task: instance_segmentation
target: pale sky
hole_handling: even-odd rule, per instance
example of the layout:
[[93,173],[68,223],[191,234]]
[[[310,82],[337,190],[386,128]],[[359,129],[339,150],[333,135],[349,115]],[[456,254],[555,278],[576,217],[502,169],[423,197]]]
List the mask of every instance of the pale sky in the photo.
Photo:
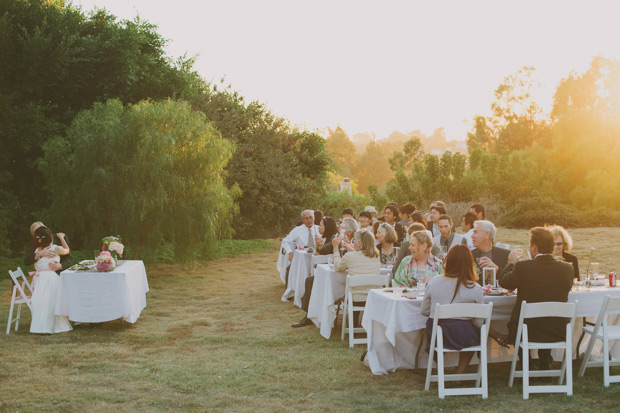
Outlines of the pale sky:
[[356,0],[301,1],[291,0],[72,0],[86,11],[100,7],[123,19],[133,19],[136,15],[158,26],[158,32],[169,41],[167,52],[172,57],[198,55],[195,68],[205,80],[216,81],[222,78],[249,101],[258,100],[276,114],[298,125],[326,136],[327,128],[340,126],[351,136],[359,132],[375,133],[380,140],[395,130],[406,132],[418,129],[429,136],[436,127],[444,127],[448,139],[465,139],[476,114],[489,115],[494,91],[504,78],[525,66],[533,66],[543,87],[537,92],[536,101],[549,111],[556,85],[572,71],[584,72],[597,54],[620,60],[620,1],[523,0],[515,1],[487,0],[372,1]]

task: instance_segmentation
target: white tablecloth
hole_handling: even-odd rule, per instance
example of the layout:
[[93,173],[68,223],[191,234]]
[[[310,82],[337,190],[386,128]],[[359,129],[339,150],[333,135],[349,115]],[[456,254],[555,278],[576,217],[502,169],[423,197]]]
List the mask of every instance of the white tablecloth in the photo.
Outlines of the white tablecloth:
[[[370,291],[366,304],[362,324],[368,335],[368,362],[373,374],[386,374],[400,368],[416,368],[416,351],[425,339],[425,329],[427,317],[420,315],[422,298],[413,299],[397,298],[391,293],[378,289]],[[589,291],[578,291],[569,293],[569,302],[579,301],[575,326],[573,333],[573,346],[577,345],[578,338],[581,334],[582,317],[597,317],[604,295],[620,296],[620,288],[594,288]],[[506,323],[509,319],[516,300],[516,296],[485,296],[485,302],[493,302],[492,328],[506,333]],[[509,350],[490,340],[488,362],[510,361],[512,357],[512,348]],[[428,353],[421,349],[418,361],[419,367],[426,367]],[[446,361],[446,365],[455,365],[458,356],[451,354],[454,358]],[[620,346],[613,346],[612,356],[620,355]],[[581,344],[580,352],[584,352],[587,345],[587,338]]]
[[311,262],[313,254],[300,250],[295,250],[294,253],[293,259],[290,266],[288,282],[286,290],[282,296],[282,300],[285,301],[292,296],[294,297],[294,304],[301,308],[302,306],[302,301],[301,301],[305,291],[305,280],[310,274]]
[[288,251],[292,251],[294,248],[294,244],[288,241],[282,240],[281,243],[276,267],[280,275],[280,278],[283,284],[286,284],[286,270],[289,264],[288,255]]
[[336,316],[336,305],[333,303],[339,298],[344,297],[346,278],[347,274],[342,272],[337,272],[327,264],[318,264],[314,273],[314,281],[310,299],[307,317],[313,321],[316,326],[320,328],[320,334],[329,340]]
[[56,301],[55,314],[67,316],[71,321],[80,322],[103,322],[122,318],[129,323],[135,323],[146,305],[146,293],[149,289],[145,268],[142,261],[127,261],[123,264],[110,272],[79,272],[68,270],[61,272]]

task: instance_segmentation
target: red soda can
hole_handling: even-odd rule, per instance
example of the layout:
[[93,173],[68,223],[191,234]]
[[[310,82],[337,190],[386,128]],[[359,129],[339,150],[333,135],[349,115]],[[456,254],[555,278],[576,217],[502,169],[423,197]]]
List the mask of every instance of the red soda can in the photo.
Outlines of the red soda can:
[[609,275],[609,286],[612,287],[616,287],[617,277],[615,272],[610,272]]

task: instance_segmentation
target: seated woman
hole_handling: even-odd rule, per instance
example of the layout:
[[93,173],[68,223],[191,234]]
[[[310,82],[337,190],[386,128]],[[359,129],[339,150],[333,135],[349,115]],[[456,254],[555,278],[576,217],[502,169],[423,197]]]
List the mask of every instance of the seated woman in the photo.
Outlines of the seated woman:
[[[421,308],[421,314],[429,317],[426,326],[428,340],[426,346],[426,352],[430,350],[430,338],[432,333],[435,304],[468,303],[483,303],[483,292],[481,286],[476,283],[476,273],[472,254],[467,246],[459,244],[452,247],[448,252],[445,263],[445,274],[431,279],[425,293]],[[456,350],[480,345],[480,328],[483,320],[475,319],[448,319],[439,321],[443,334],[444,348]],[[456,374],[463,374],[470,362],[474,352],[460,352]]]
[[396,251],[397,251],[394,245],[397,239],[396,233],[393,227],[392,227],[386,223],[381,223],[377,230],[376,239],[378,242],[377,248],[379,249],[380,255],[380,260],[381,264],[389,264],[394,265],[397,256]]
[[49,268],[50,262],[60,262],[60,256],[69,254],[70,250],[65,240],[65,234],[61,233],[56,234],[62,246],[53,245],[51,231],[46,226],[40,226],[34,232],[36,242],[38,247],[35,251],[35,257],[39,250],[47,249],[55,254],[52,259],[46,255],[39,258],[35,263],[35,267],[36,273],[33,279],[33,291],[31,299],[32,305],[31,309],[32,319],[29,332],[34,333],[52,334],[71,331],[72,329],[67,316],[55,316],[56,295],[60,278],[58,274]]
[[315,235],[315,241],[317,248],[317,255],[328,255],[333,253],[333,247],[331,243],[332,238],[338,233],[338,229],[336,221],[330,217],[325,217],[320,221],[319,228],[319,232],[321,235],[321,237]]
[[359,229],[362,230],[368,230],[372,228],[373,220],[372,215],[373,214],[368,211],[364,211],[360,212],[358,220],[359,224]]
[[[379,252],[375,246],[375,239],[370,231],[357,231],[354,236],[352,245],[348,244],[343,244],[349,253],[341,257],[335,253],[333,262],[335,270],[341,272],[347,271],[349,276],[350,275],[379,274],[381,267],[379,257]],[[337,248],[340,243],[339,235],[332,240],[333,247]]]
[[406,231],[404,226],[397,222],[400,216],[399,208],[393,204],[388,204],[383,211],[383,221],[391,226],[395,229],[397,236],[396,246],[400,246],[400,243],[404,240]]
[[343,219],[343,221],[340,225],[340,232],[344,231],[344,239],[340,239],[343,237],[339,237],[340,245],[334,249],[334,253],[339,251],[341,256],[346,254],[348,250],[347,245],[351,245],[355,233],[359,230],[359,226],[356,220],[348,217]]
[[392,284],[395,287],[403,286],[408,287],[414,287],[413,279],[418,272],[425,271],[426,278],[430,278],[443,273],[442,262],[430,253],[433,246],[432,240],[428,232],[424,231],[417,231],[410,234],[409,248],[411,255],[404,257],[396,270]]
[[572,238],[567,231],[561,226],[556,225],[549,228],[555,238],[553,255],[556,257],[561,257],[562,260],[573,265],[574,271],[574,278],[579,279],[580,275],[579,270],[578,258],[574,255],[568,253],[572,249],[573,243]]
[[410,225],[417,222],[423,224],[425,228],[428,228],[428,223],[427,221],[421,213],[416,211],[410,215]]

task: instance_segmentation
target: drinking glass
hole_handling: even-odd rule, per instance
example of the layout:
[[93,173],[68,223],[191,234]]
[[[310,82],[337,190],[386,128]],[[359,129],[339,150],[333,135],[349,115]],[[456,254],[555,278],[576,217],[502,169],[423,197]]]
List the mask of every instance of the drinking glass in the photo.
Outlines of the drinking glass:
[[426,270],[417,270],[416,273],[417,284],[419,295],[424,295],[425,291],[426,283]]
[[593,279],[596,279],[599,274],[599,263],[597,262],[592,262],[591,264]]

